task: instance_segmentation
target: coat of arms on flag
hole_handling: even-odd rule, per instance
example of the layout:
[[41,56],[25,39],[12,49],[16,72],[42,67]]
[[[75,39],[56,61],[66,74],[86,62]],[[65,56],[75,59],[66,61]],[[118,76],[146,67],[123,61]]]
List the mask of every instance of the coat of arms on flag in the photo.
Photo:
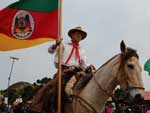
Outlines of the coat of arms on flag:
[[6,8],[0,11],[0,37],[0,51],[8,51],[12,50],[25,48],[40,44],[58,38],[58,0],[38,0],[38,3],[37,0],[18,0],[20,1],[14,3]]

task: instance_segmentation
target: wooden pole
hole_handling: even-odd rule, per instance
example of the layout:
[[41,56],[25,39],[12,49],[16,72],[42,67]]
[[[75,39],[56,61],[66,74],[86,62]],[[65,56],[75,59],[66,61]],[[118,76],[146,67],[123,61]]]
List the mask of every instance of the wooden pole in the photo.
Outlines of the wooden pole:
[[[58,51],[58,91],[57,100],[58,98],[57,103],[57,113],[61,113],[61,73],[62,69],[61,71],[62,57],[62,44],[60,43]],[[59,0],[59,27],[58,25],[59,29],[59,38],[62,38],[62,0]]]

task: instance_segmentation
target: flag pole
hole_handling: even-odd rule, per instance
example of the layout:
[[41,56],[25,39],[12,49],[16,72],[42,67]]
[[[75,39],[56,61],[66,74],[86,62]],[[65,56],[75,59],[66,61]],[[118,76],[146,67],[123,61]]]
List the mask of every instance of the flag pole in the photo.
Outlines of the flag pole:
[[[62,43],[60,43],[58,50],[58,88],[57,103],[57,113],[61,113],[61,75],[62,71],[61,73],[62,69],[61,71],[62,57]],[[58,19],[59,25],[58,23],[59,27],[58,25],[59,34],[58,38],[62,38],[62,0],[59,0],[59,15],[58,13],[59,17],[58,16],[59,21]]]

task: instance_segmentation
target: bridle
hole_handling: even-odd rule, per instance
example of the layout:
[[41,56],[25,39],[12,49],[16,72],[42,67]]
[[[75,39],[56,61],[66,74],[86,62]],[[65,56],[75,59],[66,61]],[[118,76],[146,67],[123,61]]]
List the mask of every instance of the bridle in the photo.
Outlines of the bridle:
[[[139,89],[145,90],[145,88],[140,86],[129,86],[129,84],[126,80],[126,85],[127,87],[125,91],[129,92],[130,90]],[[138,55],[136,54],[134,55],[132,56],[135,56],[138,60]],[[131,55],[130,57],[132,57]],[[123,62],[123,60],[121,61]],[[123,56],[123,55],[122,54],[122,56]],[[123,63],[123,64],[124,64],[125,63]],[[121,66],[120,65],[120,67],[121,67]],[[123,71],[124,71],[124,70],[123,69]]]
[[78,101],[80,105],[84,107],[87,111],[87,112],[94,113],[98,113],[93,106],[84,99],[78,95],[72,95],[72,98],[76,99],[73,101],[75,101],[74,108],[75,106],[75,111],[72,112],[75,113],[76,113],[76,102]]
[[125,97],[128,97],[130,93],[129,94],[130,90],[132,90],[136,89],[134,90],[138,89],[145,90],[145,88],[144,87],[132,86],[127,85],[127,89],[126,87],[124,94],[125,92]]
[[[73,98],[75,98],[75,101],[77,101],[78,100],[78,102],[88,111],[92,111],[87,108],[86,105],[88,105],[88,107],[90,107],[93,110],[92,113],[98,113],[96,110],[91,104],[86,101],[86,100],[81,97],[79,95],[73,95]],[[109,93],[103,88],[101,86],[96,79],[94,75],[94,73],[92,73],[93,74],[93,77],[92,78],[93,78],[96,84],[96,83],[100,91],[102,91],[103,93],[106,94],[108,97],[111,97],[113,95]],[[119,70],[120,70],[121,65],[120,65],[117,73],[117,76],[119,74]],[[76,110],[76,102],[75,102],[75,110]],[[86,105],[83,104],[81,102],[84,102]],[[76,111],[73,111],[73,113],[76,113]],[[78,100],[79,99],[79,100]]]
[[126,84],[127,88],[125,89],[126,93],[126,94],[130,92],[130,90],[138,89],[145,90],[145,88],[140,86],[130,86],[128,82],[126,80]]
[[[75,99],[75,106],[74,107],[75,107],[75,110],[76,110],[76,101],[78,101],[82,107],[83,106],[88,112],[91,112],[91,113],[98,113],[96,110],[90,103],[85,100],[86,100],[79,96],[79,94],[78,95],[73,95],[72,97]],[[92,77],[97,85],[100,91],[102,91],[103,93],[106,94],[108,97],[111,97],[113,95],[107,92],[107,91],[101,87],[101,85],[98,82],[95,77],[93,72],[93,77]],[[73,113],[76,113],[76,111],[73,111]],[[90,108],[92,109],[92,111],[89,109]],[[85,106],[84,104],[86,104]],[[84,102],[82,103],[82,102]],[[83,104],[83,103],[85,103]],[[86,105],[88,105],[86,106]],[[87,106],[89,106],[87,107]]]
[[[75,101],[77,101],[77,99],[81,106],[82,106],[88,111],[94,113],[98,113],[94,107],[84,99],[78,95],[73,95],[74,98],[75,96]],[[101,92],[102,90],[102,94],[103,93],[109,97],[113,96],[112,95],[112,94],[108,92],[108,91],[103,88],[102,87],[100,83],[99,84],[95,76],[93,76],[93,78],[98,87]],[[130,90],[138,89],[142,89],[143,90],[146,88],[142,87],[137,86],[139,87],[135,86],[129,86],[127,81],[127,87],[125,91],[127,92],[124,94],[128,94]],[[119,72],[121,68],[121,63],[120,63],[118,71],[116,75],[118,76],[119,74]],[[81,102],[83,102],[87,105],[85,105]],[[92,110],[92,111],[89,109],[90,107]],[[77,113],[75,112],[77,111],[73,112],[73,113]],[[76,102],[75,103],[76,105]]]
[[136,86],[138,87],[134,86],[128,86],[127,89],[128,90],[140,89],[145,90],[145,88],[144,87],[140,87]]
[[94,75],[93,78],[99,89],[101,91],[105,94],[110,97],[113,95],[111,94],[106,90],[103,88],[102,87],[98,82],[95,77]]

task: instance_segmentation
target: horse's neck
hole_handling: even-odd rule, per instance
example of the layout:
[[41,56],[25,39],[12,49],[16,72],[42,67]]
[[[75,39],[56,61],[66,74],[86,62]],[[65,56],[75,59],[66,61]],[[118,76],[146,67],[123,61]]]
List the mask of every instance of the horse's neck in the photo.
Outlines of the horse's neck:
[[98,69],[94,76],[89,83],[81,93],[80,96],[83,98],[95,108],[97,112],[100,112],[100,109],[102,112],[105,103],[108,99],[114,90],[117,84],[116,80],[115,79],[116,75],[117,76],[120,64],[120,60],[119,56],[116,56],[116,57],[102,67]]

